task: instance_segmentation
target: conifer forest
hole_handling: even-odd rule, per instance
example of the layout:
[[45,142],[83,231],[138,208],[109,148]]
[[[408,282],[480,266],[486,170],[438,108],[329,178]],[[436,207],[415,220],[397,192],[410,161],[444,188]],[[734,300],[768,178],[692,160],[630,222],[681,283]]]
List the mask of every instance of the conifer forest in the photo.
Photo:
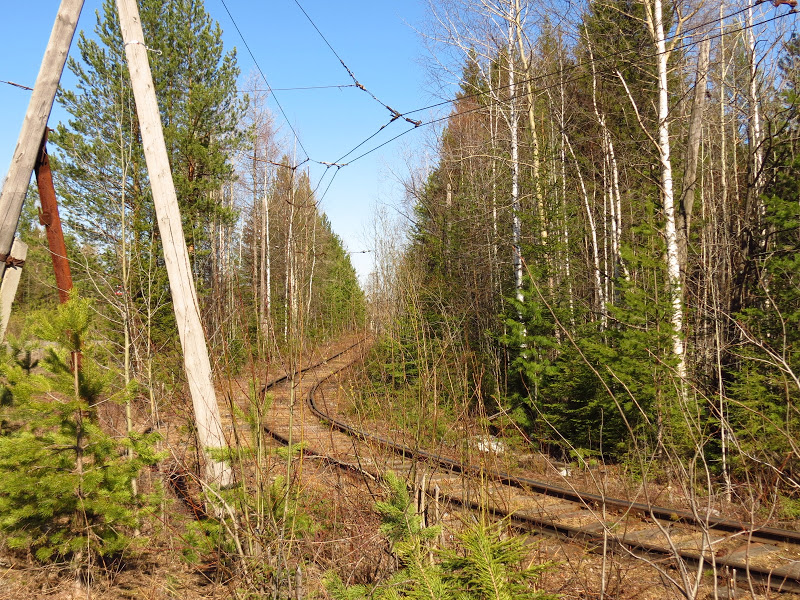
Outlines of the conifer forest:
[[[659,599],[800,598],[800,47],[795,0],[595,0],[546,6],[525,0],[419,0],[425,18],[413,28],[432,95],[400,110],[353,68],[311,0],[293,1],[332,54],[351,91],[381,105],[389,121],[338,162],[315,160],[302,144],[303,125],[290,120],[264,77],[272,57],[247,74],[242,57],[254,57],[244,34],[223,31],[236,15],[223,0],[106,0],[95,14],[76,0],[63,0],[39,76],[13,90],[32,99],[0,199],[0,517],[0,598],[239,598],[364,600]],[[374,203],[369,230],[355,245],[340,235],[324,210],[333,175],[406,134],[413,151],[395,177],[400,198]],[[359,243],[370,258],[369,273],[358,273],[352,258]],[[384,143],[375,137],[390,125],[400,134]],[[369,10],[344,1],[341,11]],[[39,7],[56,15],[56,1]]]

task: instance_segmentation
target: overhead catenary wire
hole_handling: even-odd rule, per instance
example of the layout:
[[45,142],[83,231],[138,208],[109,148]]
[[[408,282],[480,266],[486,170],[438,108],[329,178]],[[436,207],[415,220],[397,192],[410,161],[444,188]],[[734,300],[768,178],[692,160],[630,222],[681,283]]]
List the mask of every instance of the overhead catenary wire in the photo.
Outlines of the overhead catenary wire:
[[[306,162],[312,162],[325,167],[325,170],[313,190],[311,190],[308,197],[303,201],[306,202],[315,195],[329,171],[333,167],[337,167],[334,175],[320,198],[315,201],[316,205],[319,205],[327,194],[338,170],[345,165],[339,163],[339,161],[331,162],[322,161],[312,158],[304,146],[297,132],[291,123],[283,107],[273,92],[276,91],[270,84],[254,55],[242,32],[224,0],[220,0],[237,32],[267,87],[266,91],[270,93],[288,126],[294,135],[295,139],[306,157],[304,160],[293,166],[278,164],[275,166],[288,167],[295,171]],[[357,82],[340,87],[358,86]]]
[[220,1],[244,45],[254,64],[266,85],[281,113],[285,121],[292,132],[297,142],[307,159],[312,160],[310,156],[282,106],[276,96],[272,93],[272,89],[267,78],[240,29],[237,23],[224,0]]
[[0,83],[2,83],[19,88],[30,91],[33,91],[33,88],[27,86],[22,84],[16,83],[12,81],[2,80],[0,80]]
[[392,121],[396,120],[401,118],[406,121],[418,127],[421,123],[403,115],[399,112],[378,98],[373,92],[368,89],[358,80],[353,72],[347,65],[322,32],[298,0],[294,0],[295,3],[312,26],[346,71],[353,81],[355,86],[363,91],[373,98],[378,103],[388,110],[392,115]]
[[[396,111],[376,97],[359,82],[298,0],[294,0],[298,7],[351,77],[355,83],[324,86],[305,86],[281,88],[272,88],[225,1],[220,0],[260,74],[267,85],[267,90],[250,90],[267,92],[357,87],[368,93],[379,103],[392,113],[391,119],[335,161],[331,162],[322,161],[311,158],[295,129],[289,120],[279,100],[272,94],[276,104],[307,158],[291,168],[297,168],[308,161],[325,166],[335,166],[340,168],[358,160],[408,133],[411,129],[402,132],[346,163],[341,162],[347,157],[376,136],[398,118],[402,118],[416,127],[433,124],[446,120],[449,116],[441,117],[426,121],[413,120],[406,117],[417,113],[449,105],[461,100],[478,98],[485,95],[485,91],[462,95],[456,99],[450,99],[402,112]],[[561,70],[540,74],[518,82],[519,86],[579,69],[593,63],[598,64],[623,55],[630,50],[621,50],[568,65]],[[749,5],[732,12],[692,26],[667,38],[666,42],[671,42],[690,33],[732,18],[750,9]],[[788,12],[757,23],[753,23],[752,27],[763,25],[794,13]],[[10,81],[0,80],[0,82],[27,90],[33,90],[30,87]],[[561,85],[560,81],[557,85],[539,87],[534,92],[539,93]],[[689,47],[694,43],[689,43],[669,48],[669,52]],[[731,34],[746,30],[747,25],[724,33]],[[658,52],[647,55],[639,55],[639,58],[653,58],[658,56]],[[526,92],[504,99],[506,101],[525,96]],[[484,108],[480,107],[457,113],[468,114]],[[501,85],[494,88],[497,92],[506,89],[509,85]],[[717,33],[708,37],[715,40],[724,34]],[[569,83],[585,77],[585,75],[562,82]]]
[[[454,115],[450,114],[425,121],[411,121],[415,127],[403,131],[350,160],[345,162],[342,161],[379,134],[398,118],[443,106],[447,106],[466,99],[473,99],[485,96],[485,92],[462,95],[456,99],[450,99],[395,115],[386,123],[332,163],[313,162],[326,165],[331,164],[341,168],[349,165],[388,145],[419,127],[436,124],[447,120],[454,116],[459,116],[481,111],[490,105],[501,103],[493,100],[484,105],[462,111]],[[592,64],[598,65],[629,52],[628,50],[621,50],[569,65],[559,70],[537,75],[516,83],[520,86],[578,70]],[[732,18],[746,11],[750,7],[747,7],[693,26],[680,33],[669,37],[670,42],[686,36],[690,32],[715,25]],[[725,35],[732,35],[785,17],[795,13],[787,12],[753,24],[749,26],[745,25],[725,32],[706,36],[709,39],[717,39]],[[579,74],[578,76],[566,79],[553,84],[536,88],[533,92],[538,93],[586,78],[589,74]],[[692,47],[695,42],[687,42],[670,47],[668,53]],[[526,96],[528,91],[524,91],[502,100],[504,102]],[[660,55],[659,51],[645,55],[638,54],[638,58],[654,58]],[[507,89],[509,85],[502,85],[495,88],[496,92]],[[328,44],[335,55],[340,58],[333,48]],[[330,187],[330,183],[326,188],[326,193]],[[604,73],[602,67],[599,72]]]
[[[621,50],[570,65],[560,70],[537,75],[521,81],[517,82],[518,86],[552,77],[576,70],[588,65],[600,63],[625,54],[629,50]],[[403,116],[453,104],[461,100],[479,98],[485,96],[485,91],[471,94],[466,94],[454,99],[450,99],[402,113]],[[458,116],[480,111],[491,105],[499,104],[500,102],[492,100],[485,105],[459,112],[455,115],[449,115],[418,123],[415,127],[431,125],[447,120],[453,116]],[[749,6],[731,13],[691,27],[681,33],[679,37],[684,37],[688,32],[711,26],[736,16],[747,10]],[[376,151],[414,130],[408,129],[396,135],[344,164],[348,165]],[[340,164],[344,159],[377,135],[396,119],[392,119],[336,160]],[[588,76],[583,74],[575,78],[567,79],[551,85],[537,88],[533,93],[540,93],[567,83],[572,83]],[[733,34],[746,30],[747,25],[736,29],[728,31],[723,34],[717,33],[707,37],[712,40],[725,35]],[[789,12],[758,23],[754,23],[752,27],[759,26],[794,13]],[[695,42],[689,42],[670,48],[667,52],[672,52],[693,46]],[[504,99],[503,102],[524,97],[528,92],[524,91]],[[637,55],[641,58],[656,58],[660,53],[656,52],[648,55]],[[496,86],[495,91],[507,89],[508,85]],[[678,38],[677,34],[670,37],[668,41],[673,41]]]
[[[299,2],[294,0],[298,7],[351,77],[355,83],[326,86],[307,86],[283,88],[275,88],[271,86],[225,1],[220,0],[246,49],[267,86],[267,90],[250,90],[271,92],[280,91],[307,90],[356,87],[366,92],[392,113],[391,119],[336,160],[332,162],[317,160],[310,156],[277,97],[272,95],[285,121],[297,140],[298,144],[307,158],[291,168],[296,169],[306,162],[312,162],[326,167],[326,171],[331,166],[344,167],[370,154],[412,131],[413,129],[405,130],[347,162],[343,162],[345,158],[377,136],[392,123],[401,118],[417,127],[435,124],[448,119],[451,115],[424,121],[411,119],[407,116],[464,101],[485,96],[485,91],[464,95],[407,111],[401,113],[384,103],[361,84]],[[518,86],[574,71],[592,63],[599,64],[629,52],[628,50],[621,50],[568,65],[561,70],[540,74],[517,82]],[[677,34],[668,37],[666,41],[671,42],[680,37],[685,37],[688,33],[717,24],[747,11],[751,7],[747,6],[730,13],[692,26]],[[562,83],[568,83],[587,77],[583,75],[549,86],[543,86],[532,91],[539,93],[556,87]],[[789,12],[755,24],[751,27],[763,25],[793,13]],[[669,48],[669,52],[693,46],[692,42]],[[0,83],[5,83],[29,90],[32,88],[0,79]],[[459,112],[459,115],[483,110],[483,106]],[[503,99],[504,102],[525,96],[526,92]],[[746,30],[747,25],[724,33],[731,34]],[[638,55],[639,58],[653,58],[659,55],[657,51],[648,55]],[[494,87],[495,92],[508,88],[508,84]],[[719,38],[722,34],[718,33],[708,37],[712,39]],[[498,103],[492,100],[486,106]]]
[[273,92],[280,91],[304,91],[309,90],[332,89],[338,89],[353,88],[358,87],[354,84],[336,84],[334,85],[304,86],[279,88],[273,87],[267,89],[237,90],[238,93]]
[[[436,124],[457,116],[461,116],[485,110],[488,106],[500,104],[527,96],[527,90],[500,100],[492,100],[482,105],[421,122],[414,127],[405,130],[365,152],[346,162],[341,166],[348,166],[413,131],[417,128]],[[622,54],[620,51],[571,64],[559,70],[545,73],[517,82],[517,86],[542,80],[578,70],[592,64],[598,65]],[[485,91],[465,95],[401,113],[403,116],[454,104],[465,99],[475,99],[487,96]],[[795,13],[787,12],[762,21],[723,32],[705,36],[709,39],[717,39],[726,35],[731,35],[784,18]],[[531,91],[536,94],[584,79],[590,75],[581,73],[571,78],[561,80],[555,83],[538,87]],[[354,147],[335,162],[340,163],[348,156],[378,134],[396,119],[392,119]],[[701,26],[709,26],[723,21],[743,12],[740,10],[704,23]],[[694,47],[694,41],[671,47],[668,52]],[[660,55],[660,51],[646,55],[639,54],[638,58],[654,58]],[[497,91],[508,89],[510,85],[503,85],[493,88]],[[601,68],[597,72],[608,74],[610,70]]]
[[[267,87],[266,91],[271,94],[283,117],[296,139],[298,144],[307,158],[294,166],[273,163],[277,166],[290,168],[294,172],[306,162],[312,162],[324,166],[325,170],[314,187],[303,202],[307,202],[316,195],[329,171],[335,167],[334,173],[320,197],[315,200],[315,206],[321,204],[331,187],[340,169],[346,165],[337,160],[332,162],[321,161],[312,158],[302,143],[299,136],[289,120],[287,115],[274,93],[275,89],[271,86],[248,44],[242,32],[224,0],[220,0],[243,43]],[[343,65],[355,82],[344,87],[356,87],[372,94],[357,81],[352,73],[340,58]],[[386,105],[373,95],[373,98],[390,110],[393,114],[392,122],[400,117],[399,113]],[[410,119],[404,119],[416,126],[422,124]],[[317,30],[323,38],[322,33]],[[332,51],[334,49],[328,44]],[[298,5],[303,11],[302,6]]]
[[[357,145],[341,158],[332,163],[311,159],[297,136],[298,143],[306,155],[305,159],[296,165],[292,166],[276,163],[271,163],[279,166],[297,169],[307,162],[312,162],[324,166],[325,170],[306,199],[307,202],[320,190],[331,169],[335,168],[321,196],[316,200],[317,204],[321,203],[331,188],[341,168],[348,166],[386,146],[421,126],[433,125],[445,121],[455,116],[463,115],[485,110],[487,104],[421,122],[407,121],[414,124],[414,127],[406,129],[345,163],[342,160],[363,146],[382,132],[389,125],[397,119],[393,113],[393,118]],[[532,82],[574,71],[592,63],[603,65],[616,56],[625,52],[615,52],[606,55],[598,56],[591,60],[579,61],[558,70],[532,77],[528,81]],[[710,39],[717,39],[727,35],[733,35],[751,28],[759,27],[788,16],[793,13],[786,12],[752,24],[705,36]],[[442,106],[454,104],[465,98],[479,98],[486,93],[478,93],[449,100],[403,113],[399,116],[412,114]],[[555,84],[538,87],[534,92],[539,93],[556,88],[561,85],[581,80],[590,75],[582,73],[567,79],[563,79]],[[294,89],[314,89],[359,87],[355,84],[347,84],[331,86],[310,86],[298,88],[270,88],[266,91],[288,91]],[[702,26],[706,26],[722,22],[743,12],[740,10],[728,15],[723,16],[684,31],[682,37],[686,35],[687,31],[697,30]],[[693,46],[695,43],[688,42],[683,44],[677,44],[669,51],[675,51]],[[29,87],[6,80],[0,80],[3,83],[30,91]],[[265,82],[267,80],[249,48],[247,48]],[[639,53],[638,58],[653,58],[660,54],[656,52],[649,55]],[[245,45],[247,44],[234,21],[237,30]],[[524,97],[526,93],[518,93],[513,98]],[[497,86],[495,90],[504,90],[508,86]],[[279,103],[282,115],[286,118],[286,114]],[[296,134],[287,118],[287,123],[292,130]],[[513,99],[509,97],[502,100],[503,102]],[[69,261],[78,263],[74,259]],[[527,81],[523,80],[518,85]],[[497,103],[493,101],[488,104]]]

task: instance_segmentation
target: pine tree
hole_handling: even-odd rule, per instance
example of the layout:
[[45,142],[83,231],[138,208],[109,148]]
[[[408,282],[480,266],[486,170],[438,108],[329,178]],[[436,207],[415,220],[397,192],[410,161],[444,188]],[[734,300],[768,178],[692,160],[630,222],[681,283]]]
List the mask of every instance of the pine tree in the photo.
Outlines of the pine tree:
[[[0,528],[9,547],[29,550],[41,561],[79,559],[90,563],[94,555],[110,556],[119,555],[134,543],[132,536],[149,510],[146,503],[133,492],[132,481],[145,464],[152,464],[157,458],[152,449],[153,437],[132,436],[122,440],[113,438],[101,429],[96,419],[95,408],[108,380],[94,360],[93,346],[88,342],[91,325],[90,302],[74,296],[54,312],[35,314],[33,329],[40,339],[49,343],[43,362],[47,374],[31,374],[29,355],[9,357],[0,365],[7,400],[2,409],[3,420],[6,424],[0,438]],[[131,448],[132,454],[122,451]]]
[[[154,214],[115,3],[107,0],[97,18],[96,41],[81,33],[78,43],[80,59],[70,59],[68,66],[77,78],[76,89],[63,91],[60,101],[71,117],[67,124],[60,124],[52,140],[59,148],[56,163],[61,183],[59,193],[68,212],[67,226],[104,258],[103,283],[110,293],[121,287],[127,297],[149,297],[169,292],[159,267],[160,255]],[[220,29],[205,12],[202,1],[188,0],[161,1],[147,0],[141,5],[142,23],[152,59],[154,81],[187,239],[192,256],[194,273],[202,298],[205,283],[210,283],[210,255],[214,226],[231,222],[235,215],[219,203],[216,191],[233,176],[229,157],[241,146],[244,137],[237,124],[246,104],[237,97],[236,80],[239,73],[234,52],[224,53]],[[97,273],[88,273],[83,276],[97,278]],[[155,280],[155,289],[146,290]]]
[[151,59],[154,80],[175,184],[183,219],[187,245],[193,248],[193,265],[197,285],[209,284],[211,273],[211,240],[215,223],[229,223],[236,216],[220,204],[215,192],[232,177],[232,155],[243,146],[244,134],[239,125],[247,104],[237,96],[236,81],[239,74],[235,51],[224,52],[221,27],[205,12],[203,0],[147,0],[141,4],[142,25],[148,45],[158,54]]
[[[67,63],[77,80],[74,90],[62,90],[60,101],[71,118],[60,125],[51,139],[58,148],[54,162],[58,192],[65,209],[67,229],[79,242],[86,257],[73,263],[76,285],[104,298],[96,307],[123,327],[108,334],[118,357],[132,357],[118,369],[149,385],[158,375],[158,369],[172,370],[175,365],[168,360],[153,361],[156,350],[163,357],[178,355],[178,341],[166,275],[115,2],[106,0],[98,13],[94,38],[82,33],[77,43],[79,55]],[[141,14],[173,173],[202,311],[206,308],[204,300],[211,283],[213,242],[217,230],[228,226],[236,216],[227,204],[221,203],[219,189],[232,179],[231,155],[244,139],[238,125],[245,104],[236,94],[236,52],[224,52],[220,29],[204,11],[203,1],[177,0],[170,2],[147,0],[141,4]]]
[[380,529],[397,557],[400,567],[387,581],[381,582],[371,589],[364,585],[345,586],[335,573],[325,574],[325,586],[335,600],[359,600],[366,597],[384,600],[511,600],[518,598],[529,600],[557,600],[556,596],[535,589],[535,582],[548,565],[531,565],[526,568],[521,566],[527,557],[528,547],[523,536],[504,537],[505,522],[492,524],[482,521],[466,524],[453,549],[437,549],[435,543],[440,533],[440,526],[427,527],[423,525],[421,516],[415,513],[404,481],[390,471],[384,476],[389,498],[374,505],[382,521]]

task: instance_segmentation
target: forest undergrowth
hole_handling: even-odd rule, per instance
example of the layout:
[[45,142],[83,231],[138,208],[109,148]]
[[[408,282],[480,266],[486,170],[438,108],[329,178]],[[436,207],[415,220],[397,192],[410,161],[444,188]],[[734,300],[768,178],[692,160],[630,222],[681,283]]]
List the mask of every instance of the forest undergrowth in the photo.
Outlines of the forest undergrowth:
[[[507,471],[599,494],[689,510],[705,525],[720,515],[752,524],[800,529],[800,121],[800,45],[787,2],[730,3],[594,0],[560,10],[524,0],[430,0],[423,35],[437,92],[443,112],[423,124],[393,110],[392,120],[433,134],[399,181],[403,196],[391,209],[378,207],[368,243],[374,271],[360,282],[347,249],[321,208],[325,192],[313,169],[344,168],[303,157],[298,139],[284,139],[260,77],[241,78],[235,49],[225,49],[220,26],[200,1],[139,0],[179,217],[190,287],[172,287],[116,5],[105,0],[68,62],[74,85],[57,96],[65,117],[49,138],[73,287],[63,305],[49,267],[51,254],[31,189],[16,232],[30,248],[0,361],[0,597],[103,597],[374,598],[703,598],[732,597],[717,585],[736,576],[680,561],[591,552],[549,539],[524,541],[512,523],[449,508],[439,522],[427,522],[414,493],[390,473],[369,477],[339,470],[307,452],[308,439],[279,446],[260,425],[287,405],[290,426],[307,417],[302,376],[268,391],[266,384],[368,334],[375,341],[367,357],[339,381],[338,415],[356,427],[481,468]],[[179,304],[188,298],[203,327],[187,349]],[[746,577],[744,594],[768,597]],[[668,524],[662,527],[674,551],[679,544]],[[208,371],[194,378],[192,355]]]

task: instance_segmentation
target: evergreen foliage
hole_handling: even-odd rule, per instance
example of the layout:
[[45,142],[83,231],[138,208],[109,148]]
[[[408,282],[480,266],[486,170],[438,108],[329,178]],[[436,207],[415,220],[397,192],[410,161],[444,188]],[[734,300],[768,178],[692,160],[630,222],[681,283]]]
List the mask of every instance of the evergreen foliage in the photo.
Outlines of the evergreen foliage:
[[[75,249],[86,258],[72,263],[75,285],[102,300],[97,307],[117,320],[120,316],[141,335],[131,335],[139,357],[150,357],[157,347],[166,356],[177,351],[177,338],[168,284],[136,112],[115,3],[107,0],[99,10],[93,38],[81,32],[77,44],[79,55],[67,62],[76,79],[75,89],[63,90],[58,99],[69,115],[69,121],[60,124],[51,139],[58,149],[52,161],[66,231],[80,243]],[[224,52],[220,29],[205,11],[203,2],[198,0],[146,1],[139,5],[170,161],[201,309],[205,309],[217,263],[212,251],[220,230],[237,218],[220,191],[233,180],[231,155],[243,145],[244,133],[238,124],[247,103],[238,96],[235,83],[239,73],[234,52]],[[113,342],[122,345],[122,335],[114,335]],[[153,366],[140,365],[141,372]]]
[[[511,301],[517,312],[515,317],[506,319],[506,335],[500,339],[511,348],[519,348],[512,361],[510,371],[518,379],[512,380],[512,389],[520,390],[509,396],[517,418],[549,451],[561,456],[570,456],[576,449],[618,460],[625,457],[639,446],[652,448],[658,434],[659,415],[671,428],[669,434],[680,447],[680,417],[671,413],[670,407],[676,404],[669,352],[671,341],[669,328],[663,325],[667,318],[669,308],[664,295],[662,301],[654,302],[641,288],[622,281],[619,287],[617,304],[609,307],[609,315],[615,326],[602,330],[597,323],[588,319],[580,325],[568,328],[570,315],[564,307],[552,306],[536,293],[526,291],[522,303]],[[656,268],[659,262],[653,258],[650,268]],[[630,260],[629,264],[637,266],[644,262]],[[654,361],[653,356],[663,356],[662,360]]]
[[424,527],[420,514],[416,514],[409,497],[405,482],[389,471],[384,478],[388,494],[387,500],[377,502],[375,507],[382,520],[380,529],[398,558],[400,569],[387,580],[372,587],[364,585],[345,586],[336,573],[330,572],[325,577],[326,588],[335,600],[354,600],[370,598],[380,600],[512,600],[519,598],[530,600],[554,600],[556,596],[535,590],[535,582],[548,565],[533,565],[522,567],[527,555],[527,547],[523,536],[503,537],[504,523],[488,524],[482,521],[467,525],[462,533],[458,535],[456,549],[441,550],[434,547],[441,527]]
[[456,597],[486,600],[552,600],[558,597],[535,589],[535,583],[543,571],[552,566],[547,564],[523,566],[529,551],[523,536],[503,536],[507,523],[501,521],[493,524],[480,520],[458,534],[457,550],[443,552],[442,567],[451,586],[458,591]]
[[[93,348],[88,342],[91,312],[89,300],[74,297],[55,312],[36,316],[34,330],[46,345],[43,373],[31,373],[33,367],[27,355],[5,356],[1,367],[4,387],[11,400],[2,407],[5,428],[0,435],[0,528],[9,547],[30,550],[40,561],[62,561],[89,555],[117,556],[137,543],[132,536],[150,510],[148,499],[134,496],[131,483],[144,465],[154,463],[157,457],[153,450],[154,435],[115,439],[101,429],[94,415],[105,381],[93,359]],[[133,448],[133,458],[122,452]]]

